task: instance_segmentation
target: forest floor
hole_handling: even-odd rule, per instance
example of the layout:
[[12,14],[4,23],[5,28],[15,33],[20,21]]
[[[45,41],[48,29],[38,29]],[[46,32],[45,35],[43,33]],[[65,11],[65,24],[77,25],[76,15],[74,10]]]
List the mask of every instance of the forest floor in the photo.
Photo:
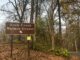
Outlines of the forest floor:
[[[10,51],[11,53],[10,44],[0,44],[0,60],[29,60],[26,58],[28,58],[27,54],[27,50],[24,46],[23,48],[23,45],[19,44],[15,44],[13,47],[13,58],[11,59],[10,53],[11,55]],[[30,55],[30,60],[80,60],[80,56],[74,55],[73,55],[68,58],[61,57],[59,56],[55,56],[54,54],[54,56],[50,54],[37,51],[35,51],[31,50]]]

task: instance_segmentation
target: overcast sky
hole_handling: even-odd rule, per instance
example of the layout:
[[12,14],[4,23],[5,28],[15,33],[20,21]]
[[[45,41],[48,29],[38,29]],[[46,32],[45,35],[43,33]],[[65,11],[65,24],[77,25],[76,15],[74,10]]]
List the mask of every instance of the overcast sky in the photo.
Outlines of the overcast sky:
[[[0,11],[0,24],[2,24],[5,19],[5,15]],[[8,0],[0,0],[0,9],[2,5],[6,4]]]

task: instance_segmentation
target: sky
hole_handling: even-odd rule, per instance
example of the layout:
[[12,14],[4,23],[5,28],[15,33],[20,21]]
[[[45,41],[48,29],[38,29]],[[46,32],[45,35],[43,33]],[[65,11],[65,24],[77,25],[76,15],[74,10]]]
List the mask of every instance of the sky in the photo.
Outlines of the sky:
[[[2,24],[5,19],[5,15],[0,11],[0,26]],[[1,6],[5,4],[5,2],[6,4],[8,0],[0,0],[0,9],[1,7]]]

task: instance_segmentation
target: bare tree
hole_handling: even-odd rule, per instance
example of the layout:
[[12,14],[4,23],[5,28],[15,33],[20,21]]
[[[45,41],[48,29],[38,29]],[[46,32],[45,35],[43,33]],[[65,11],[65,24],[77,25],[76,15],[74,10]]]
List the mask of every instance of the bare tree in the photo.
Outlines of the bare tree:
[[1,8],[0,10],[6,12],[8,14],[8,18],[14,18],[14,20],[16,20],[21,23],[22,22],[24,22],[24,20],[27,16],[27,13],[25,16],[25,12],[27,12],[28,8],[26,8],[27,4],[28,6],[29,0],[12,0],[14,1],[8,0],[7,5],[11,5],[11,8],[7,9],[6,5],[6,4],[1,7],[6,7],[5,9],[3,8],[4,9]]

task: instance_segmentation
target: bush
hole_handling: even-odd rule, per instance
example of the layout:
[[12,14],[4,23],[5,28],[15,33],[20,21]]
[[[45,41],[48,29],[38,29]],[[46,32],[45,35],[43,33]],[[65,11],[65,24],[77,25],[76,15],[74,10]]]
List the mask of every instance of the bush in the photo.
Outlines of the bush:
[[50,48],[50,46],[49,45],[45,45],[40,43],[35,43],[34,46],[34,50],[38,51],[47,52]]
[[21,43],[21,41],[16,39],[15,41],[14,39],[14,43]]
[[50,52],[53,52],[55,55],[60,56],[69,57],[70,55],[69,51],[67,49],[63,48],[55,48],[55,49]]

